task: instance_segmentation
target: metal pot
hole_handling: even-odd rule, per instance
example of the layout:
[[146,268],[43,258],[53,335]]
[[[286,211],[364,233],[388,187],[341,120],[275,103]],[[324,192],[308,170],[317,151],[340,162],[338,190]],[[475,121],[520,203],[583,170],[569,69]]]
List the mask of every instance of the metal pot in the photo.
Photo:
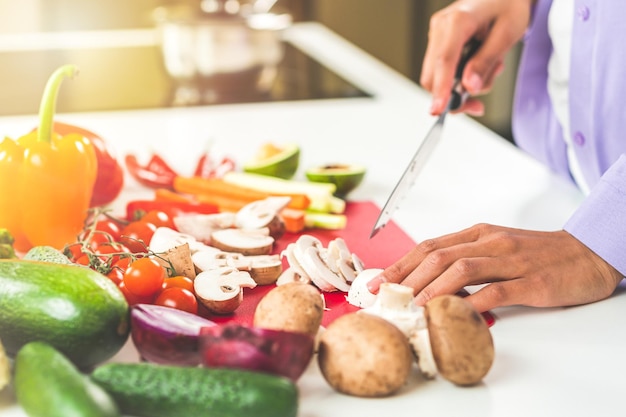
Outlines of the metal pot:
[[166,70],[176,84],[172,103],[179,105],[233,101],[269,92],[276,75],[276,69],[283,57],[282,33],[291,23],[291,15],[260,12],[252,6],[231,0],[203,0],[198,7],[184,6],[159,8],[155,12],[155,21],[160,32],[163,61]]

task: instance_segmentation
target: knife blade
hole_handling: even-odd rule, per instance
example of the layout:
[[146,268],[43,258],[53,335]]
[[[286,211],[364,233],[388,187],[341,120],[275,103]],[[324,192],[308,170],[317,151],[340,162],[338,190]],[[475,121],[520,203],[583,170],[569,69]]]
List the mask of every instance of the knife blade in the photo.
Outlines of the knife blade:
[[376,235],[389,221],[392,217],[393,213],[398,209],[400,201],[405,197],[412,186],[439,142],[442,136],[443,129],[446,116],[449,112],[458,108],[464,103],[468,96],[468,94],[462,86],[461,81],[463,70],[465,65],[478,49],[481,43],[475,39],[471,39],[464,47],[461,56],[461,58],[457,66],[451,96],[444,111],[439,116],[421,143],[408,165],[400,179],[395,186],[377,219],[377,220],[370,234],[370,239]]

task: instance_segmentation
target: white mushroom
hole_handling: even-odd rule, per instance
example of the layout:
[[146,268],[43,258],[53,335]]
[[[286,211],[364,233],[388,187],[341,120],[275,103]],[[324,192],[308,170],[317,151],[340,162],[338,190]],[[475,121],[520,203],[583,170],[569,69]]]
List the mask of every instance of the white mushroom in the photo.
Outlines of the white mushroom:
[[207,244],[211,244],[211,236],[215,231],[225,229],[231,228],[235,226],[235,213],[223,212],[222,213],[204,214],[188,214],[174,217],[173,221],[176,229],[182,233],[192,236],[199,241]]
[[214,232],[211,237],[212,246],[227,252],[233,252],[240,253],[244,255],[263,255],[270,254],[273,248],[274,240],[269,234],[269,229],[265,228],[257,229],[242,229],[234,228],[221,230]]
[[417,360],[420,371],[428,378],[433,378],[438,374],[457,385],[472,385],[481,381],[491,367],[494,357],[494,349],[490,331],[483,317],[465,300],[458,296],[448,295],[438,296],[431,300],[422,308],[413,303],[413,290],[409,287],[393,283],[385,283],[381,285],[375,304],[370,307],[359,311],[364,313],[377,315],[396,325],[408,338]]
[[188,243],[190,250],[192,253],[206,246],[192,236],[167,227],[158,227],[154,233],[149,243],[149,246],[152,251],[156,253],[163,253],[175,247]]
[[201,272],[197,275],[194,281],[194,290],[199,300],[212,312],[216,314],[229,314],[235,311],[241,303],[243,298],[243,292],[242,288],[254,288],[257,284],[252,278],[249,273],[230,267],[223,267]]
[[313,282],[321,289],[329,292],[338,290],[345,292],[349,291],[350,286],[343,277],[332,271],[322,259],[319,248],[312,246],[305,249],[301,257],[298,257],[298,260]]
[[393,283],[382,283],[376,299],[373,305],[361,311],[372,314],[377,315],[390,321],[396,325],[408,337],[411,335],[416,327],[425,327],[424,308],[416,305],[413,301],[413,291],[411,287]]
[[282,262],[279,256],[275,255],[263,255],[259,256],[251,256],[243,257],[243,259],[250,262],[249,269],[250,274],[258,285],[268,285],[276,282],[283,270]]
[[320,240],[310,235],[301,235],[297,241],[288,245],[281,255],[287,258],[290,267],[305,280],[309,280],[320,289],[327,292],[338,291],[348,292],[350,288],[350,283],[355,279],[358,272],[363,270],[363,264],[354,254],[350,253],[345,242],[342,238],[336,238],[330,241],[327,248],[324,248]]
[[358,274],[353,282],[352,282],[346,298],[349,304],[362,308],[366,308],[371,307],[375,303],[377,296],[369,291],[366,284],[372,279],[379,275],[384,269],[373,268],[364,270]]
[[295,273],[300,276],[302,280],[310,281],[310,277],[308,275],[304,270],[298,261],[295,255],[295,243],[289,243],[286,248],[282,251],[281,256],[286,258],[290,269]]
[[297,273],[293,267],[285,268],[276,281],[276,285],[279,286],[287,284],[293,282],[310,283],[310,280],[306,277]]
[[280,211],[288,205],[291,200],[291,198],[287,196],[274,196],[261,200],[255,201],[244,206],[235,214],[235,226],[239,228],[250,229],[267,227],[277,218]]
[[352,265],[357,273],[357,274],[363,271],[365,268],[363,261],[354,253],[353,252],[351,256],[352,258]]

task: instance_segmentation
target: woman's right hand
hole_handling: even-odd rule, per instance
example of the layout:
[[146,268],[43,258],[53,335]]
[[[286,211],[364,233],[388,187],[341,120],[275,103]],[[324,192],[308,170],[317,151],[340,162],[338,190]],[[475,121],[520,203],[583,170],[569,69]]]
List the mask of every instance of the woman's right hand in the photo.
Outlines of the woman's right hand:
[[[523,36],[529,24],[532,6],[535,0],[459,0],[437,12],[430,19],[429,38],[421,74],[420,82],[423,87],[432,93],[433,99],[430,113],[437,116],[444,110],[449,99],[454,80],[455,71],[464,45],[473,37],[482,41],[481,47],[466,65],[462,78],[462,86],[473,96],[484,93],[490,89],[494,79],[503,69],[505,55]],[[484,111],[483,103],[471,96],[460,110],[473,115],[481,115]]]

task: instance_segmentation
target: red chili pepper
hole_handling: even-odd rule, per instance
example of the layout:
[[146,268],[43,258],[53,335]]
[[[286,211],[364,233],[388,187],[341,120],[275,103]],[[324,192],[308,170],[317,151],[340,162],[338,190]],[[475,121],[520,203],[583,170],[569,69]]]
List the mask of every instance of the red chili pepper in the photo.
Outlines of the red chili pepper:
[[231,158],[225,157],[217,164],[216,164],[214,159],[211,158],[209,153],[205,152],[199,159],[194,172],[194,176],[205,178],[221,178],[226,173],[235,169],[235,162]]
[[211,214],[218,213],[219,210],[217,206],[210,204],[195,202],[161,201],[151,200],[135,200],[127,203],[126,210],[127,220],[132,221],[137,220],[150,211],[157,210],[163,211],[173,218],[185,214]]
[[174,180],[178,175],[160,156],[153,154],[148,164],[144,166],[140,165],[135,155],[126,155],[125,160],[126,167],[133,178],[142,185],[152,188],[164,188],[173,189],[173,184]]

